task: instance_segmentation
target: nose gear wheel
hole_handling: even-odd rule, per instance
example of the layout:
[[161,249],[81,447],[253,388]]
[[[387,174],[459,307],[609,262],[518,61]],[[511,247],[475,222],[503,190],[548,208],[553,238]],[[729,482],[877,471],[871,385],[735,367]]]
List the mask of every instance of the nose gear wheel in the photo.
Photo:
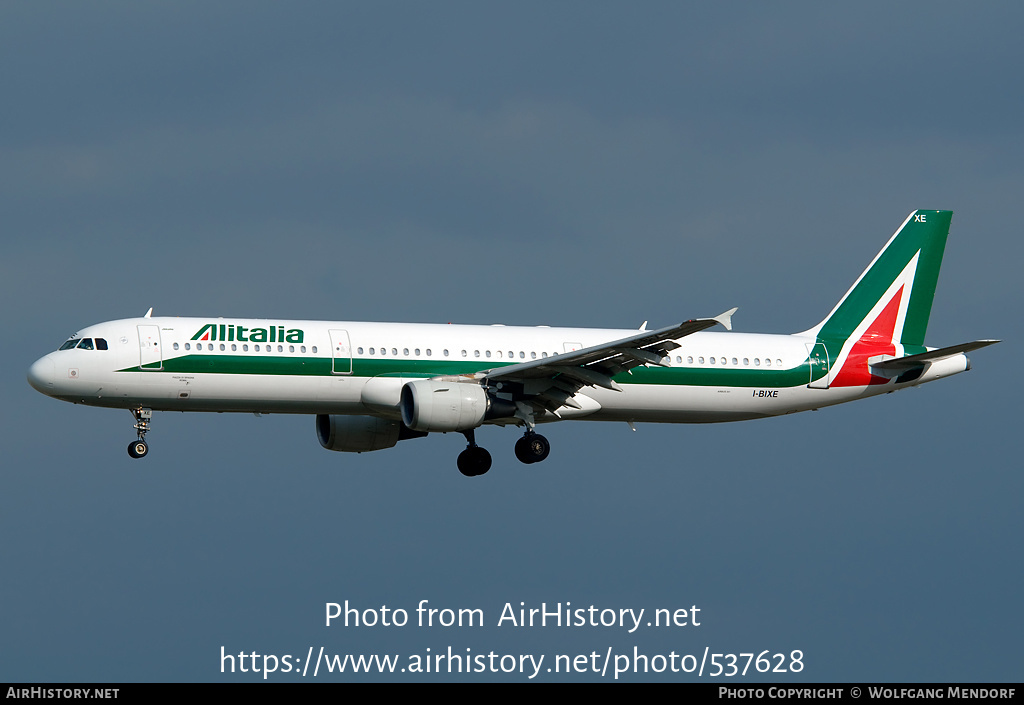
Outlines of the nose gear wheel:
[[148,454],[148,444],[145,440],[145,435],[150,429],[150,421],[152,417],[152,410],[147,408],[141,408],[132,409],[132,413],[136,421],[134,427],[137,431],[138,439],[129,444],[127,450],[129,456],[136,459],[144,457]]

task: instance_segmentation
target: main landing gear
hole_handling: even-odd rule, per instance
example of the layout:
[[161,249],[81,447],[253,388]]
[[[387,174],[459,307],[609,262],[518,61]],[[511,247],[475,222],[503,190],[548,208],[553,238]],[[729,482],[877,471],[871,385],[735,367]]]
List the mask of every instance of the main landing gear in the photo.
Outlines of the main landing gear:
[[[475,441],[475,430],[463,431],[469,445],[458,457],[457,464],[460,472],[467,477],[473,477],[485,474],[490,469],[492,462],[490,453],[485,449],[477,445]],[[515,444],[515,454],[518,459],[525,464],[530,464],[540,462],[547,458],[550,452],[550,445],[546,437],[529,430]]]
[[150,429],[150,420],[152,416],[152,410],[145,408],[137,408],[131,410],[136,420],[134,428],[137,430],[138,440],[134,441],[128,445],[127,451],[130,456],[137,459],[144,457],[148,454],[148,445],[145,439],[145,435]]
[[492,462],[490,453],[485,449],[477,445],[475,441],[475,430],[463,431],[468,443],[467,448],[458,456],[457,463],[459,471],[468,478],[484,474],[490,469]]
[[526,431],[523,437],[516,442],[514,449],[516,457],[524,464],[530,464],[540,462],[547,458],[550,452],[550,444],[544,436],[536,433],[531,429]]

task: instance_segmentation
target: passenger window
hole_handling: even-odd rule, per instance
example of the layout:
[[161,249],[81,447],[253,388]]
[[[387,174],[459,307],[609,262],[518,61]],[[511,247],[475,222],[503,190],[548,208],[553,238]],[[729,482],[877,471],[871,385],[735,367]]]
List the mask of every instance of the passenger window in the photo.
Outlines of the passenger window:
[[409,356],[409,350],[408,348],[404,348],[403,351],[403,355],[405,356]]
[[201,343],[197,343],[196,348],[198,350],[202,350],[203,348],[202,344]]
[[703,356],[702,356],[698,358],[698,363],[700,364],[704,364],[704,360]]
[[462,350],[461,352],[461,356],[464,358],[468,357],[467,356],[467,352],[466,350]]
[[173,350],[177,350],[179,349],[179,345],[176,341],[172,346]]
[[224,343],[220,343],[219,347],[221,351],[225,351],[226,349],[226,347]]
[[776,362],[776,366],[780,366],[781,368],[782,363],[781,359],[777,359]]
[[283,352],[283,346],[281,345],[277,345],[277,351],[279,352]]
[[426,354],[428,357],[432,356],[432,350],[430,349],[426,349]]
[[242,349],[243,347],[243,351],[248,352],[249,348],[248,344],[243,344]]
[[692,364],[693,362],[693,358],[692,356],[688,356],[687,358],[687,362],[688,364]]
[[184,347],[186,351],[187,350],[190,350],[190,343],[185,343]]
[[421,350],[418,348],[417,347],[414,351],[414,356],[419,357],[421,354]]
[[536,359],[537,355],[536,356],[536,352],[531,351],[531,359]]
[[760,360],[759,358],[755,358],[754,361],[754,365],[756,366],[760,366]]
[[312,353],[317,353],[317,346],[312,346]]
[[525,353],[524,351],[520,351],[519,357],[522,359],[526,358],[525,357]]
[[444,349],[443,354],[446,357],[450,356],[449,355],[449,351],[448,349]]
[[96,338],[95,341],[97,350],[108,350],[108,345],[106,340],[102,338]]
[[716,364],[716,358],[712,357],[710,357],[709,360],[710,364]]
[[[306,353],[306,346],[302,345],[304,346],[300,346],[300,352],[302,353]],[[361,347],[359,352],[362,353],[362,350]]]
[[765,366],[771,366],[771,360],[767,358],[766,358],[765,362]]
[[479,358],[481,354],[479,350],[474,350],[474,356],[475,358]]
[[492,351],[488,350],[485,352],[487,358],[491,358],[492,356]]
[[745,366],[749,366],[749,358],[743,358],[743,363]]
[[294,353],[295,352],[295,348],[294,345],[289,345],[289,351],[290,353]]
[[233,343],[232,342],[231,348],[232,352],[237,351],[237,344]]
[[254,351],[256,352],[260,352],[260,346],[259,344],[255,344],[254,347]]

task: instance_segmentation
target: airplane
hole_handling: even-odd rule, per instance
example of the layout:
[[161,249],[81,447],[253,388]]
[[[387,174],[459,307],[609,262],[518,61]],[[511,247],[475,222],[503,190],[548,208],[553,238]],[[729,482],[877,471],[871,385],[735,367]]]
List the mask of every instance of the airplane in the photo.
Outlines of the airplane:
[[138,438],[127,447],[131,458],[146,457],[153,410],[314,414],[317,439],[328,450],[360,453],[394,447],[399,441],[447,432],[463,433],[468,444],[458,457],[457,468],[468,477],[484,475],[493,464],[489,452],[475,443],[475,430],[485,424],[518,426],[524,431],[513,447],[517,459],[529,465],[547,459],[551,445],[535,426],[561,420],[638,422],[700,423],[748,420],[811,410],[912,387],[971,369],[966,353],[1000,341],[985,339],[937,349],[924,346],[924,337],[953,212],[914,210],[829,314],[813,328],[791,335],[711,332],[718,325],[731,332],[733,309],[714,317],[693,319],[653,330],[608,329],[217,318],[152,317],[152,308],[141,318],[110,321],[86,327],[30,366],[27,381],[42,394],[73,403],[131,410]]

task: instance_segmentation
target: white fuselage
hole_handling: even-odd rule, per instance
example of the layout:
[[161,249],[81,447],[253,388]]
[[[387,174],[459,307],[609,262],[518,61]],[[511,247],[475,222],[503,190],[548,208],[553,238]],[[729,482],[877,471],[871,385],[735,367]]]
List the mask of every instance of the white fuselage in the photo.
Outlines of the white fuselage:
[[[118,320],[86,327],[74,339],[103,339],[107,350],[76,347],[50,353],[34,363],[28,375],[32,385],[44,394],[75,403],[129,409],[144,407],[154,410],[369,415],[397,419],[400,390],[408,380],[440,376],[479,376],[482,371],[593,346],[635,334],[636,330],[464,325],[161,317]],[[917,385],[968,369],[965,354],[929,363],[922,374],[911,381],[850,387],[811,388],[809,358],[813,336],[701,332],[680,339],[665,367],[643,366],[615,378],[622,391],[586,386],[575,398],[581,409],[566,407],[537,421],[579,418],[614,421],[699,423],[749,419],[812,409]]]

